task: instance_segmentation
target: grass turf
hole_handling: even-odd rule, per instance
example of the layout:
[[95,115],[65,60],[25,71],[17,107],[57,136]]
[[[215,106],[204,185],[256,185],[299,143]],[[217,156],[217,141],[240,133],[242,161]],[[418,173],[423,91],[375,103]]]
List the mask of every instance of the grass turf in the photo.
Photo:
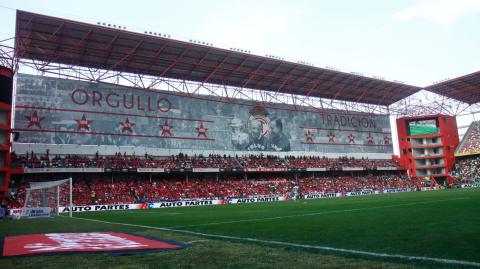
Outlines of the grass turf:
[[[406,193],[357,197],[311,200],[303,202],[285,202],[179,208],[81,213],[74,215],[81,218],[154,227],[164,227],[201,233],[286,242],[412,256],[420,256],[480,262],[480,189]],[[157,230],[147,227],[127,226],[60,217],[56,218],[0,222],[0,236],[46,232],[109,231],[131,231],[162,238],[184,242],[194,241],[192,248],[173,252],[136,255],[125,257],[112,257],[104,255],[80,255],[56,257],[37,257],[0,259],[0,268],[65,267],[74,260],[77,267],[120,268],[298,268],[418,268],[424,267],[437,268],[442,267],[447,268],[462,267],[446,264],[390,258],[382,258],[303,248],[254,243],[241,240],[225,240],[175,232]]]

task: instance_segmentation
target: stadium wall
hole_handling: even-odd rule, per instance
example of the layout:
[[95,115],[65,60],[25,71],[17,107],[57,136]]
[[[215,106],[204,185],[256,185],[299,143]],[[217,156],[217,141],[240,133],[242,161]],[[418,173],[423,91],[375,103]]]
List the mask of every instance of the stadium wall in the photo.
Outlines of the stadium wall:
[[393,153],[389,116],[355,113],[333,110],[315,110],[311,108],[301,107],[295,110],[290,106],[279,104],[269,104],[269,108],[264,108],[260,102],[196,95],[183,95],[179,93],[138,89],[126,87],[32,75],[18,74],[16,78],[15,113],[14,129],[20,134],[13,146],[15,151],[19,153],[30,151],[40,152],[46,147],[54,154],[83,153],[87,154],[123,152],[140,154],[169,155],[181,153],[192,154],[203,154],[216,153],[223,154],[276,153],[280,155],[315,155],[336,157],[354,154],[358,157],[381,158],[389,159]]

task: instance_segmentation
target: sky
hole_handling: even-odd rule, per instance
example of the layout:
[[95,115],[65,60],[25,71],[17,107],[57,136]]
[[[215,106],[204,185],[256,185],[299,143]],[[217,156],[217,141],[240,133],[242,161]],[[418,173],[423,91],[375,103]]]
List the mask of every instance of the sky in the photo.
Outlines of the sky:
[[480,0],[381,0],[345,1],[272,0],[256,1],[249,0],[153,1],[93,1],[89,0],[77,1],[0,0],[0,40],[13,37],[15,26],[15,9],[19,9],[91,23],[103,22],[126,26],[128,30],[142,32],[146,30],[169,34],[173,38],[183,40],[193,39],[211,43],[216,47],[245,49],[259,55],[272,54],[294,62],[305,61],[319,67],[332,66],[347,72],[358,72],[367,76],[380,76],[390,80],[397,80],[417,86],[426,86],[443,79],[452,78],[480,70],[480,35],[478,29],[480,22]]

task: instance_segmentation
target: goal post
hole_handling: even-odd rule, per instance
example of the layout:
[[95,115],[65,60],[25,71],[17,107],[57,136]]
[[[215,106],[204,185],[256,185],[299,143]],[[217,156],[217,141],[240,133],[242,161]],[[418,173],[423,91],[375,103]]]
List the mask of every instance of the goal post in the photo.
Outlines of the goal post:
[[[26,189],[25,203],[22,212],[21,217],[28,218],[48,217],[52,214],[60,215],[60,208],[73,208],[73,197],[72,178],[60,180],[39,182],[31,182],[30,187]],[[72,216],[72,210],[68,210],[70,218]]]

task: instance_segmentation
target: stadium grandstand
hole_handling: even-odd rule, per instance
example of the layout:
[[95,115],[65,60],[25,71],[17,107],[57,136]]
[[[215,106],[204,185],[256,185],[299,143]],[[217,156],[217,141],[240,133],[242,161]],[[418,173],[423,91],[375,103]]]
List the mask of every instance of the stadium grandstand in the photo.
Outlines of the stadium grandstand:
[[[369,209],[388,209],[385,219],[392,218],[399,205],[429,205],[431,195],[444,195],[454,188],[475,188],[480,186],[480,121],[471,121],[460,142],[456,118],[475,116],[480,102],[480,71],[425,87],[295,62],[276,57],[255,55],[248,52],[216,47],[209,43],[177,40],[169,36],[129,31],[121,26],[88,23],[17,10],[14,46],[0,44],[0,122],[1,158],[0,201],[10,214],[19,218],[35,217],[39,210],[50,208],[59,215],[75,212],[75,218],[51,218],[57,221],[78,221],[90,215],[100,231],[104,225],[127,223],[123,228],[141,228],[176,233],[175,229],[198,225],[187,235],[200,237],[212,231],[199,229],[217,224],[245,223],[235,217],[215,217],[218,210],[236,209],[226,204],[255,203],[248,211],[267,210],[261,205],[288,206],[292,204],[273,202],[302,200],[285,216],[276,216],[274,211],[245,216],[254,220],[293,219],[300,214],[315,216],[340,211],[355,215],[358,210],[349,201],[358,201]],[[209,211],[202,207],[197,219],[187,219],[187,211],[164,211],[177,222],[157,227],[153,216],[164,207],[174,208],[218,204]],[[424,260],[418,257],[437,257],[434,252],[408,252],[386,258],[423,262],[443,263],[443,256]],[[479,257],[463,257],[470,249],[447,256],[447,266],[480,266]],[[346,254],[358,255],[341,238],[332,250],[347,249]],[[140,211],[152,213],[148,225],[134,220]],[[292,242],[281,247],[304,247],[310,243],[292,238]],[[346,203],[346,207],[329,209],[319,201]],[[237,234],[226,231],[215,239],[236,240]],[[257,235],[254,227],[242,234],[253,243]],[[131,222],[122,223],[118,210],[131,213]],[[370,251],[374,257],[389,251],[388,247]],[[266,244],[283,241],[273,233]],[[462,202],[469,197],[439,199]],[[370,200],[376,197],[383,200],[376,205]],[[357,242],[354,248],[362,249],[362,244]],[[112,211],[89,213],[80,211]]]
[[457,160],[455,167],[455,169],[452,173],[453,176],[459,180],[464,184],[471,186],[476,185],[480,182],[480,121],[473,121],[470,125],[457,149],[455,153]]

